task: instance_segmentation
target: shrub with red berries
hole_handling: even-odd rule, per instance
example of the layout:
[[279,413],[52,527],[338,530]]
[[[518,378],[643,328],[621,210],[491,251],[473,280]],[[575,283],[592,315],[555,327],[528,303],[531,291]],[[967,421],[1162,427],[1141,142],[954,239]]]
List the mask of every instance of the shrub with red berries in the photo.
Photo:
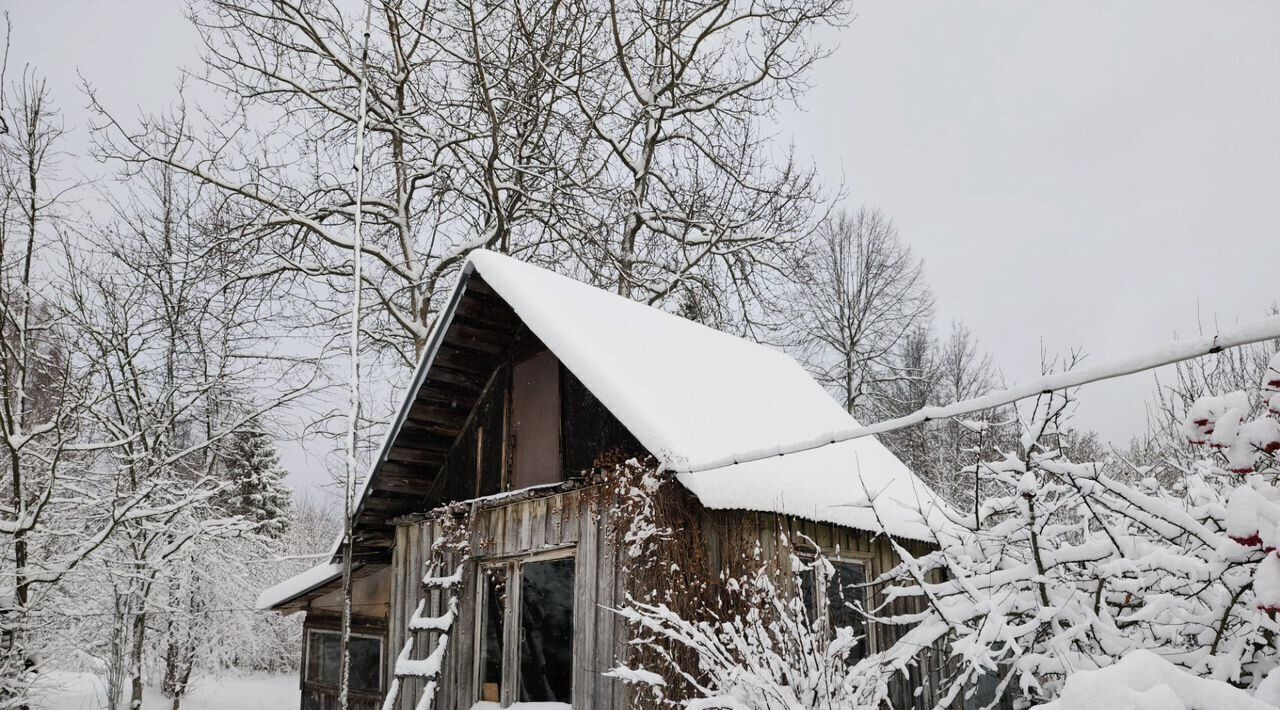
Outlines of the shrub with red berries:
[[1280,487],[1276,483],[1280,472],[1276,453],[1280,452],[1280,352],[1270,360],[1260,383],[1261,407],[1253,406],[1248,393],[1239,391],[1217,396],[1204,396],[1195,402],[1184,425],[1184,432],[1189,443],[1212,448],[1212,463],[1215,468],[1244,478],[1227,497],[1225,522],[1227,535],[1238,545],[1260,549],[1266,554],[1254,569],[1253,590],[1258,607],[1269,612],[1280,611],[1280,554],[1275,549],[1280,546]]

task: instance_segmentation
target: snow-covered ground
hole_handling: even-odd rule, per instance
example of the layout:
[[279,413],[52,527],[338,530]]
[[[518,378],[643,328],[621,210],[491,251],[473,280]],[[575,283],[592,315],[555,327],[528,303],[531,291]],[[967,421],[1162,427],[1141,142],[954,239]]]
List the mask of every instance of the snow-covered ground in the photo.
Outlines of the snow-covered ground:
[[[199,680],[181,706],[186,710],[297,710],[300,698],[296,675],[263,675]],[[38,710],[97,710],[105,707],[103,685],[100,677],[87,673],[53,672],[46,675],[40,683],[43,696],[33,706]],[[162,697],[158,688],[148,688],[144,696],[144,710],[169,710],[169,701]]]

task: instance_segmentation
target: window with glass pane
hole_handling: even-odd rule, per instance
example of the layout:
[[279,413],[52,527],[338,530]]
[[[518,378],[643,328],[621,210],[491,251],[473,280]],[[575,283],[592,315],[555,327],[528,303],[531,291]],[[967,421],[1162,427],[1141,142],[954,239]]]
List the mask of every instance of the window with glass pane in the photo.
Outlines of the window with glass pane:
[[505,567],[492,567],[483,570],[482,580],[481,605],[482,610],[479,667],[479,700],[499,703],[502,677],[504,613],[507,600],[507,572]]
[[[572,698],[573,652],[573,621],[575,564],[573,556],[527,561],[513,561],[483,569],[477,604],[480,610],[477,655],[477,700],[495,702],[541,703],[570,703]],[[504,619],[513,626],[504,630]],[[513,681],[513,687],[503,684]]]
[[381,675],[381,639],[359,636],[352,636],[350,640],[350,687],[354,690],[376,692],[380,689]]
[[573,602],[575,563],[571,557],[545,561],[529,562],[521,565],[520,656],[520,691],[518,700],[522,702],[571,702],[573,659]]
[[820,619],[821,610],[819,609],[816,591],[817,585],[815,565],[811,560],[809,566],[801,571],[798,576],[799,590],[803,607],[806,613],[806,617],[810,624],[816,628],[821,626]]
[[[340,682],[341,662],[341,633],[311,629],[308,635],[306,678],[308,682],[337,686]],[[350,639],[350,685],[353,690],[375,692],[381,689],[381,640],[374,637],[353,635]]]
[[865,657],[866,641],[865,619],[861,611],[865,600],[863,585],[865,581],[864,569],[861,564],[836,560],[831,560],[831,572],[828,581],[828,617],[832,628],[852,628],[855,635],[861,638],[848,659],[851,664]]
[[[860,640],[850,654],[849,663],[855,663],[866,656],[866,631],[865,618],[859,611],[864,603],[865,570],[861,563],[828,558],[823,564],[813,560],[807,560],[808,567],[797,574],[798,593],[807,617],[814,629],[826,635],[832,635],[837,628],[850,628]],[[825,589],[825,595],[819,594],[818,589]]]
[[322,632],[312,630],[308,637],[307,664],[307,680],[313,682],[336,685],[339,680],[339,669],[341,649],[340,637],[336,633]]

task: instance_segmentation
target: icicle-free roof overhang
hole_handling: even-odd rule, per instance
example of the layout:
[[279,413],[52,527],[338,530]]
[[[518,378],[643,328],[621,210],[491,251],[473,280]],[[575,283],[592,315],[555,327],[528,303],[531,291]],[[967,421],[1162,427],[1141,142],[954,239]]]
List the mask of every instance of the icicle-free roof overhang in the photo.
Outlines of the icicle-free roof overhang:
[[[341,589],[343,565],[337,562],[325,562],[317,565],[262,591],[256,599],[255,608],[263,610],[273,610],[291,613],[306,609],[312,601]],[[360,580],[370,576],[384,569],[386,565],[369,565],[355,564],[352,570],[352,580]]]

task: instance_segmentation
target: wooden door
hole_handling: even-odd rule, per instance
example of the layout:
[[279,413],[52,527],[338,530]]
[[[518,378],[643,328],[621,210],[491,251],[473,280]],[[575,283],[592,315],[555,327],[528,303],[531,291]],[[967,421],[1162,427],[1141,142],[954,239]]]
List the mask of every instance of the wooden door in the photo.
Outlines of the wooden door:
[[516,363],[512,372],[511,408],[513,461],[510,489],[515,490],[563,480],[560,445],[561,419],[559,376],[559,362],[548,349]]

